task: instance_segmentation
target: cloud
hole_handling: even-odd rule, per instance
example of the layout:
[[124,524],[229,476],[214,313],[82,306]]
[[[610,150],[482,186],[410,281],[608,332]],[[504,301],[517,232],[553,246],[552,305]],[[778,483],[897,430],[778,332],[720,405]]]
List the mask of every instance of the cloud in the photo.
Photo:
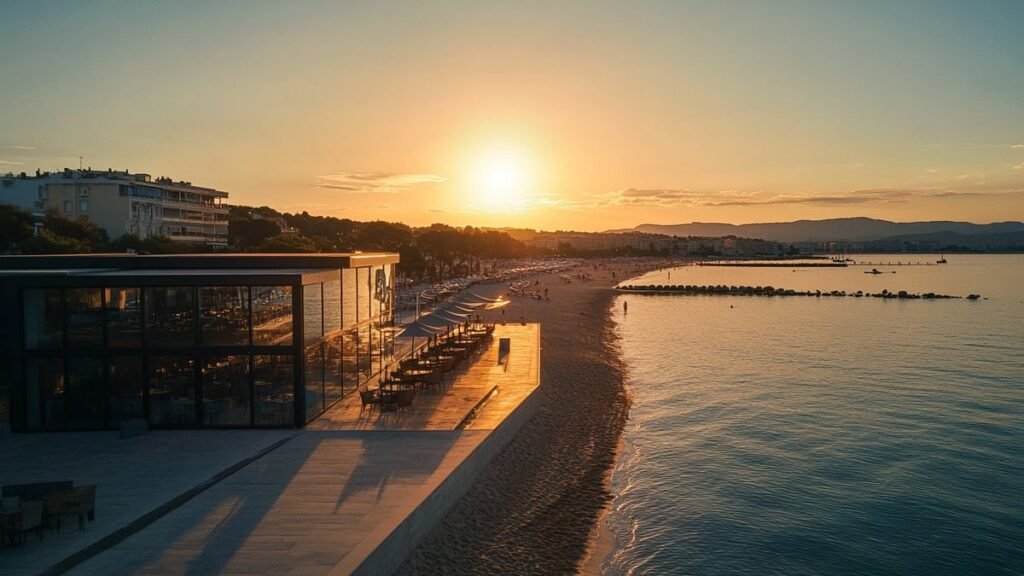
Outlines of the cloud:
[[417,185],[442,183],[446,181],[445,177],[428,174],[365,173],[340,173],[330,175],[320,176],[317,181],[318,187],[340,190],[353,193],[396,193]]
[[31,151],[36,150],[36,148],[31,146],[13,145],[6,145],[1,148],[8,149],[16,150]]
[[1009,146],[1014,149],[1024,149],[1024,144],[1015,144],[1013,145]]
[[23,163],[24,162],[16,161],[0,160],[0,164],[5,165],[22,165]]
[[1024,170],[1024,162],[1021,163],[1013,167],[1014,170]]

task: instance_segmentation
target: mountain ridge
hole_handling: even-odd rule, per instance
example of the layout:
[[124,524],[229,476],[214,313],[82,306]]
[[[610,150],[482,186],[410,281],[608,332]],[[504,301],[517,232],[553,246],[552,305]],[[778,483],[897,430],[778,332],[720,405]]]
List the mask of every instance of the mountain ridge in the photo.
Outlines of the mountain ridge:
[[640,224],[627,231],[661,234],[672,236],[694,236],[717,237],[730,235],[783,242],[820,241],[836,240],[863,241],[879,240],[893,237],[942,233],[952,233],[964,236],[1024,232],[1024,222],[1008,221],[983,224],[949,220],[909,222],[895,222],[865,217],[854,217],[818,220],[798,220],[790,222],[739,224],[694,222],[686,224]]

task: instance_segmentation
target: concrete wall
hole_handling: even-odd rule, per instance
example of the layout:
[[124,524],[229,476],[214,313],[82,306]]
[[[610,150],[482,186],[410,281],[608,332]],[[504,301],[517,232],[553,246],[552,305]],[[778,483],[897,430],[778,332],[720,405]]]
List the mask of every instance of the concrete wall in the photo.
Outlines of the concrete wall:
[[383,576],[392,574],[453,506],[471,487],[481,471],[501,452],[536,412],[539,401],[539,388],[535,390],[495,429],[488,436],[451,474],[367,556],[356,550],[330,572],[331,576],[353,574],[361,576]]

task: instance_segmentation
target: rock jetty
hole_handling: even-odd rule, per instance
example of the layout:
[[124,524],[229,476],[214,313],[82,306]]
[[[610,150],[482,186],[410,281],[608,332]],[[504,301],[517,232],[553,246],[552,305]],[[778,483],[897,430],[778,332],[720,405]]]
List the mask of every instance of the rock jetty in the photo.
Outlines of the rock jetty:
[[[826,291],[817,290],[811,291],[800,291],[769,286],[690,285],[631,285],[620,285],[616,289],[621,291],[643,293],[665,293],[689,295],[759,296],[793,296],[816,297],[850,297],[859,298],[863,297],[889,299],[923,299],[927,300],[942,299],[959,299],[964,297],[929,292],[925,293],[912,293],[905,291],[891,292],[887,290],[873,293],[860,291],[852,292],[838,290]],[[972,294],[967,296],[967,300],[978,300],[980,295]]]

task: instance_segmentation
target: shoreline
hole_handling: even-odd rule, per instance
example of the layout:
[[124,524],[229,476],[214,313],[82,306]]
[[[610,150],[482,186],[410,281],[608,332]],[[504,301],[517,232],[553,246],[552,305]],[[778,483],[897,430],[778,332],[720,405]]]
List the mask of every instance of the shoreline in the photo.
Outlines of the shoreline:
[[[548,300],[514,296],[504,315],[506,321],[542,322],[542,382],[537,413],[478,478],[472,487],[409,557],[398,574],[439,573],[460,574],[526,573],[537,574],[597,573],[614,542],[605,522],[613,497],[610,483],[631,403],[615,327],[611,316],[616,283],[672,263],[662,258],[587,260],[574,270],[530,276],[533,290],[548,294]],[[476,285],[472,291],[489,296],[506,293],[506,284]],[[484,320],[502,322],[501,310],[487,313]]]

